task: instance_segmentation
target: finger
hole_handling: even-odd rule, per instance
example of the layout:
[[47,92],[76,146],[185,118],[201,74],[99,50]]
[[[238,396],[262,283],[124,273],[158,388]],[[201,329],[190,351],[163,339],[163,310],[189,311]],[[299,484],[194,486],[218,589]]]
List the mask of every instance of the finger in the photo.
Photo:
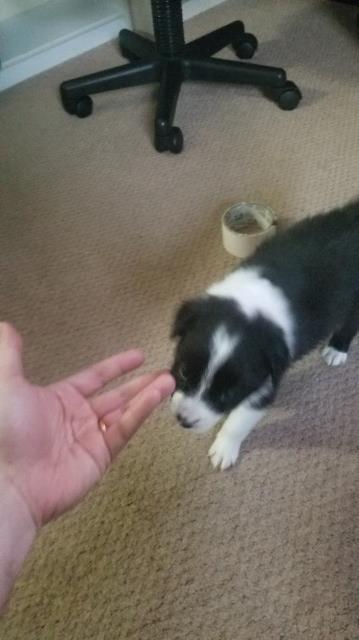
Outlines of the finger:
[[162,402],[174,391],[175,383],[171,375],[166,373],[160,376],[137,396],[132,402],[130,407],[124,412],[119,423],[114,424],[103,434],[107,445],[113,459],[135,433],[141,425]]
[[113,390],[106,392],[90,400],[90,403],[92,408],[99,418],[104,418],[107,423],[110,424],[115,420],[110,421],[111,414],[115,411],[123,411],[123,409],[130,400],[152,382],[153,382],[159,374],[153,373],[149,373],[138,377],[125,384],[124,384]]
[[6,322],[0,322],[0,376],[4,375],[8,376],[17,375],[23,375],[22,358],[22,339],[21,337],[12,325]]
[[135,369],[144,362],[144,353],[140,350],[129,350],[106,359],[91,366],[67,378],[66,381],[75,387],[84,395],[88,396],[96,392],[105,386],[109,382],[114,379]]

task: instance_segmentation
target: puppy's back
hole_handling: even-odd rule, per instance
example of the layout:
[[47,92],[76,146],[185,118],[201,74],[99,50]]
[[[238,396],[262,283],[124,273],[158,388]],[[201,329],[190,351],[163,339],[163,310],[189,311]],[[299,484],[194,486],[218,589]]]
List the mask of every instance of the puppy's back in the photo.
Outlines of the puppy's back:
[[359,291],[359,202],[327,213],[305,219],[282,232],[258,248],[254,255],[240,266],[256,268],[264,276],[281,289],[291,305],[298,331],[302,336],[300,353],[307,352],[315,343],[324,338],[348,317],[355,297]]

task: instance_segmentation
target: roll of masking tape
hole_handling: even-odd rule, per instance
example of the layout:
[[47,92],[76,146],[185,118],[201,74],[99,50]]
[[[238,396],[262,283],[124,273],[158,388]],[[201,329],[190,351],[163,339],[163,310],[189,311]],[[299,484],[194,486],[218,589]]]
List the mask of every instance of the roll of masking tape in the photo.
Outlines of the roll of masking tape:
[[263,241],[268,239],[275,234],[277,226],[277,217],[271,209],[258,204],[241,202],[234,205],[225,211],[222,217],[222,235],[224,248],[232,255],[242,259],[248,257]]

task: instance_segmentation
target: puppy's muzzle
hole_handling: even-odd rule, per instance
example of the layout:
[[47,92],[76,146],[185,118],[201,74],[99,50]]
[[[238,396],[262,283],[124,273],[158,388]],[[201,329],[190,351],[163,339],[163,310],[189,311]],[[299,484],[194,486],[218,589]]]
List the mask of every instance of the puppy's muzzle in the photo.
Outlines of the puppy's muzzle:
[[176,416],[177,420],[182,427],[188,429],[192,427],[193,427],[194,423],[192,423],[180,415],[178,413]]

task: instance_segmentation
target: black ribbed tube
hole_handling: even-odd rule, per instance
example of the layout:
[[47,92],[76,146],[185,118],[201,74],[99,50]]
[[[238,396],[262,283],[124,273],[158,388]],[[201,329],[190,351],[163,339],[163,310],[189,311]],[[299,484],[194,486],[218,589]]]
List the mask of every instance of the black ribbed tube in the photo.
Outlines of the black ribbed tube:
[[180,54],[183,50],[185,45],[183,24],[182,7],[182,0],[151,0],[152,6],[154,33],[158,51],[162,56],[172,57]]

